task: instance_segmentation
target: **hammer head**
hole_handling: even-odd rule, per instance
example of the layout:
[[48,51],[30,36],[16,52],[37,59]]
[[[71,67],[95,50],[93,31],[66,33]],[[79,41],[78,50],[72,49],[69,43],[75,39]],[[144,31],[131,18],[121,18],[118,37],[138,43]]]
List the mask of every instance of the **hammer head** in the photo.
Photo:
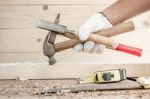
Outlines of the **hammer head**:
[[49,60],[49,64],[52,65],[55,63],[56,63],[56,59],[54,57],[55,52],[55,48],[53,43],[50,43],[48,42],[50,37],[51,33],[48,33],[44,41],[43,46],[43,51],[45,56],[48,56]]
[[44,41],[43,46],[43,51],[45,56],[50,56],[55,54],[55,51],[54,44],[52,44],[48,42],[50,35],[50,33],[48,33]]
[[[54,57],[55,52],[55,48],[54,44],[56,36],[56,33],[52,31],[50,31],[47,35],[44,41],[43,45],[43,49],[44,55],[48,57],[49,59],[49,64],[52,65],[56,63],[56,59]],[[54,22],[55,24],[59,24],[60,16],[59,12]],[[39,24],[41,23],[39,20],[38,24],[41,26],[47,26],[47,24]]]

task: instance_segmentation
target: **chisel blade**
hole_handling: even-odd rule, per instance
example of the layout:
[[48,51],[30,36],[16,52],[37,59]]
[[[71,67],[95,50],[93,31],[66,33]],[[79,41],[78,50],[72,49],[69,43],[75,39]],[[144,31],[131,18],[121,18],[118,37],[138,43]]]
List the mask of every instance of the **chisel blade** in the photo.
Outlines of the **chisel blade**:
[[67,32],[67,27],[62,25],[55,24],[47,21],[42,20],[38,20],[37,23],[36,27],[44,29],[53,31],[63,33]]

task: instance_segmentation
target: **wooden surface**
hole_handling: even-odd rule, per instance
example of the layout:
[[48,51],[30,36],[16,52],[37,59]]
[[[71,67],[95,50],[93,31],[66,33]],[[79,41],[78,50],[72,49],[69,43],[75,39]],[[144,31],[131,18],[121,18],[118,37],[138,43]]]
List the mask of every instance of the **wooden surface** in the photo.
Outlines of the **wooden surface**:
[[[29,54],[31,55],[27,57],[32,57],[34,58],[31,60],[36,61],[43,62],[43,60],[45,60],[44,56],[42,54],[42,44],[46,35],[49,32],[47,31],[36,28],[36,25],[37,19],[41,19],[49,21],[54,21],[55,18],[58,12],[62,13],[61,14],[61,18],[60,23],[66,25],[70,28],[72,29],[76,29],[87,19],[96,12],[100,11],[105,8],[111,4],[111,1],[106,4],[105,5],[104,0],[98,4],[97,3],[96,5],[97,1],[93,1],[94,4],[90,3],[89,1],[85,2],[85,1],[80,3],[83,5],[76,4],[74,0],[72,3],[74,2],[74,4],[69,4],[69,2],[61,0],[60,5],[57,0],[56,2],[57,4],[53,4],[54,1],[41,1],[41,5],[39,1],[32,0],[28,1],[27,1],[23,4],[22,2],[15,0],[7,1],[9,0],[3,0],[5,1],[0,1],[2,5],[0,7],[0,53],[4,55],[2,56],[0,62],[5,62],[3,61],[4,59],[6,63],[7,62],[18,60],[26,62],[26,61],[31,61],[27,59],[20,60],[23,58],[17,57],[18,55],[8,57],[8,55],[16,53],[19,54]],[[117,58],[122,59],[122,61],[131,62],[132,60],[134,64],[136,61],[141,60],[146,63],[149,62],[150,57],[149,50],[150,52],[150,47],[148,46],[150,41],[150,32],[149,34],[150,21],[148,20],[150,16],[149,12],[146,13],[133,19],[131,19],[136,21],[136,31],[125,34],[120,35],[114,37],[117,42],[123,43],[127,45],[131,45],[131,46],[143,48],[144,52],[144,55],[140,58],[130,56],[132,55],[121,54],[123,53],[118,53],[114,54],[114,51],[110,52],[111,51],[110,49],[108,53],[107,51],[103,57],[103,55],[99,55],[98,59],[102,62],[109,59],[108,63],[111,63],[112,61],[117,63],[116,59],[112,58],[110,58],[110,54],[111,52],[111,57],[116,57],[116,54],[119,55]],[[71,60],[74,61],[74,57],[78,56],[76,60],[78,60],[82,63],[83,62],[90,61],[90,58],[89,60],[87,59],[83,60],[82,54],[77,54],[71,50],[64,52],[61,57],[60,55],[62,61],[65,61],[69,57],[65,54],[72,54],[69,59],[68,62]],[[48,8],[47,10],[43,10],[43,2],[48,3]],[[57,42],[58,42],[62,41],[67,39],[62,37],[57,37]],[[33,60],[37,59],[37,57],[33,57],[35,53],[41,53],[38,59],[40,60]],[[94,55],[90,57],[94,59],[96,60],[97,55]],[[28,5],[30,1],[31,5]],[[79,0],[75,1],[78,2],[79,4]],[[13,59],[11,58],[14,57]],[[79,60],[81,59],[82,61]]]
[[41,93],[54,93],[67,91],[71,92],[75,92],[88,91],[95,91],[110,90],[122,90],[120,89],[124,90],[127,89],[125,90],[134,89],[143,89],[142,86],[142,85],[135,81],[128,80],[124,80],[119,82],[114,83],[110,83],[96,84],[85,84],[69,85],[62,88],[50,88],[47,90],[41,90]]
[[35,4],[84,4],[82,5],[89,4],[111,4],[116,1],[118,0],[95,0],[89,1],[85,0],[79,1],[81,0],[64,0],[66,1],[62,0],[21,0],[23,1],[17,0],[10,0],[12,1],[8,0],[1,0],[0,3],[2,5],[13,5],[20,4],[21,5],[32,4],[30,5]]
[[53,79],[58,78],[56,79],[65,78],[77,78],[79,77],[88,75],[96,71],[108,70],[113,69],[125,68],[127,71],[127,76],[130,77],[135,77],[140,76],[140,77],[144,76],[148,76],[150,75],[149,68],[149,64],[142,64],[144,65],[138,64],[111,64],[107,65],[103,64],[104,65],[92,64],[87,65],[83,64],[65,64],[64,66],[64,63],[60,64],[56,64],[52,66],[47,65],[49,64],[43,63],[31,63],[27,62],[29,63],[18,63],[4,64],[0,64],[0,79],[15,79],[19,77],[27,79]]
[[[66,25],[71,29],[77,29],[82,24],[91,16],[95,13],[101,11],[117,0],[93,0],[91,1],[83,0],[27,0],[0,0],[0,75],[0,79],[9,79],[16,77],[16,75],[20,75],[24,76],[28,78],[47,78],[54,77],[54,71],[58,71],[58,77],[75,77],[79,75],[77,72],[80,67],[84,64],[82,68],[81,75],[83,70],[88,72],[88,69],[92,67],[92,64],[102,65],[103,64],[139,64],[150,63],[150,48],[149,44],[150,40],[150,11],[130,20],[134,20],[136,24],[136,31],[125,34],[120,35],[113,37],[117,42],[132,46],[137,47],[143,48],[143,54],[141,58],[130,55],[123,53],[110,50],[105,50],[105,52],[99,55],[93,54],[89,54],[77,53],[71,50],[67,50],[63,52],[57,53],[56,56],[58,63],[63,65],[56,65],[56,67],[52,67],[53,69],[47,65],[38,65],[36,66],[24,65],[24,63],[34,63],[38,64],[42,63],[47,64],[47,58],[43,56],[42,49],[42,44],[46,35],[48,31],[36,28],[37,19],[41,19],[53,22],[57,14],[57,13],[61,13],[61,17],[60,24]],[[143,75],[143,74],[148,75],[149,66],[138,66],[144,71],[138,74]],[[69,68],[69,75],[64,73],[66,71],[60,72],[60,68],[64,69]],[[76,65],[69,66],[70,62],[72,64],[79,64],[77,70],[71,71]],[[63,41],[68,39],[62,37],[58,37],[57,42]],[[22,64],[16,66],[8,64],[10,63],[13,64],[17,62]],[[133,68],[129,71],[131,75],[135,75]],[[37,76],[38,73],[42,73],[40,77]],[[76,74],[70,75],[72,71]],[[86,65],[90,66],[87,68],[84,66]],[[135,72],[138,72],[135,68]],[[5,63],[8,65],[3,65]],[[98,69],[94,69],[92,71],[96,70]]]
[[[48,31],[43,30],[36,28],[36,25],[37,19],[41,19],[49,21],[54,21],[55,17],[56,17],[57,13],[61,13],[61,17],[60,24],[62,24],[66,25],[70,28],[73,29],[77,29],[80,25],[84,23],[86,19],[87,19],[96,12],[100,11],[105,8],[117,0],[105,1],[105,0],[83,1],[73,0],[69,1],[59,0],[53,1],[55,0],[25,0],[24,2],[19,0],[1,0],[0,3],[0,46],[1,44],[0,51],[1,53],[6,52],[15,52],[20,53],[24,52],[28,53],[35,52],[42,52],[42,43],[44,39],[46,34]],[[150,24],[149,26],[150,21],[148,20],[150,16],[150,13],[148,12],[132,20],[136,20],[138,29],[134,32],[128,34],[124,34],[120,36],[115,37],[117,41],[118,40],[124,43],[129,43],[129,45],[134,45],[135,47],[139,47],[148,46],[143,50],[148,50],[150,49],[147,43],[150,38],[150,35],[149,30]],[[47,10],[43,10],[43,4],[48,4],[48,8]],[[64,40],[66,39],[60,37],[59,41]],[[139,45],[144,42],[145,43],[141,46]],[[143,34],[144,31],[144,36]]]
[[[68,93],[68,91],[64,91],[61,93],[57,92],[59,93],[45,94],[41,95],[42,94],[35,94],[38,93],[43,89],[66,87],[70,85],[70,86],[76,84],[76,81],[74,80],[29,80],[25,81],[7,80],[0,80],[0,99],[121,99],[127,99],[125,98],[132,99],[149,99],[150,95],[150,89],[144,90],[146,89],[121,90],[105,90],[93,91],[73,93]],[[123,88],[124,87],[138,87],[138,84],[134,84],[133,82],[126,83],[128,82],[119,82],[123,84],[121,86],[119,83],[119,86]],[[106,84],[106,86],[102,85],[101,88],[114,88],[118,87],[118,86],[114,86],[112,85],[117,85],[117,83],[114,83],[110,84]],[[127,85],[124,85],[125,84]]]

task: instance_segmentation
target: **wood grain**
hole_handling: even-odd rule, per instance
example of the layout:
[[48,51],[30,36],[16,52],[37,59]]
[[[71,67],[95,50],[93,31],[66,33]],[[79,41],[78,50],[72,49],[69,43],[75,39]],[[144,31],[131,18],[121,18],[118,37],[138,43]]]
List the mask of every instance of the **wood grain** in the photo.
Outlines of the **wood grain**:
[[94,64],[83,65],[79,64],[57,64],[53,66],[49,66],[48,64],[41,64],[35,63],[36,64],[27,63],[22,64],[24,63],[19,64],[20,63],[16,64],[0,64],[0,79],[16,79],[17,76],[29,79],[46,79],[63,78],[76,78],[87,75],[96,71],[104,70],[115,69],[122,68],[126,68],[127,70],[127,76],[130,77],[145,76],[150,76],[149,67],[150,69],[149,64],[130,64],[106,64],[108,65],[102,64],[104,65],[96,64],[98,65]]
[[[42,53],[42,45],[45,35],[49,32],[39,29],[38,30],[35,26],[38,18],[39,19],[48,20],[53,21],[59,11],[61,14],[61,24],[63,24],[69,26],[69,28],[73,29],[77,29],[83,22],[96,12],[97,12],[105,8],[110,5],[48,5],[48,9],[47,10],[43,10],[43,5],[39,4],[32,5],[32,2],[31,5],[6,5],[0,6],[0,42],[1,48],[0,46],[0,51],[2,54],[1,58],[1,62],[9,62],[13,61],[18,62],[30,61],[30,60],[38,62],[44,61],[47,62],[46,58],[44,58],[43,54],[39,55],[41,56],[35,56],[38,58],[35,58],[34,53]],[[132,20],[137,20],[138,24],[139,25],[137,30],[133,32],[113,37],[118,42],[129,45],[137,47],[141,47],[145,50],[146,50],[146,54],[144,54],[143,59],[142,57],[143,62],[147,62],[147,56],[149,55],[147,52],[150,49],[148,45],[149,43],[149,22],[148,17],[149,19],[149,13],[146,13]],[[102,55],[101,55],[97,58],[101,59],[102,58],[102,62],[116,62],[116,59],[118,59],[120,59],[120,52],[117,56],[116,52],[112,51],[107,53],[102,57]],[[62,62],[68,62],[67,57],[70,57],[70,53],[73,56],[69,59],[72,60],[77,60],[78,57],[73,57],[77,55],[72,50],[68,50],[64,52],[60,52],[63,57],[62,59],[61,57]],[[128,57],[128,62],[132,61],[133,62],[138,59],[128,55],[130,56],[126,55],[123,54],[123,60]],[[63,41],[67,39],[66,38],[58,37],[57,42]],[[82,62],[82,60],[83,56],[79,54],[79,60],[82,59],[78,62]],[[110,55],[116,56],[116,58],[112,60],[111,61]],[[97,55],[93,55],[95,56],[92,56],[92,60],[96,60],[93,57],[97,57]],[[147,24],[142,25],[144,24],[141,22],[147,22]],[[22,3],[19,1],[15,3]],[[67,53],[69,56],[65,57]],[[21,56],[25,54],[25,57]],[[142,61],[136,61],[139,63]],[[29,58],[32,57],[32,54],[34,58]],[[92,61],[95,62],[100,62],[98,61]],[[19,53],[19,57],[17,53]]]
[[115,2],[116,1],[118,0],[94,0],[90,1],[84,0],[80,1],[82,0],[0,0],[0,5],[32,5],[37,4],[35,5],[44,4],[51,4],[49,5],[54,4],[111,4]]
[[[3,29],[20,29],[24,28],[29,29],[34,29],[36,28],[36,24],[38,19],[41,19],[53,22],[55,17],[56,17],[57,13],[61,13],[61,17],[60,24],[63,24],[68,26],[69,28],[76,29],[82,24],[91,16],[97,12],[99,12],[101,11],[109,5],[83,5],[85,6],[79,5],[62,5],[48,6],[48,8],[46,11],[41,9],[44,6],[40,5],[36,5],[38,6],[32,5],[34,6],[0,6],[0,28]],[[149,28],[150,26],[150,22],[149,17],[150,19],[150,13],[148,12],[144,14],[137,17],[138,18],[131,19],[137,21],[135,25],[139,28]]]
[[[43,30],[39,29],[1,29],[0,32],[0,52],[42,52],[42,47],[43,41],[45,37],[48,32],[48,31]],[[149,34],[150,29],[141,29],[128,33],[123,34],[113,37],[116,41],[117,42],[128,45],[137,47],[142,48],[145,50],[150,50],[150,47],[148,46],[150,41],[150,32]],[[57,39],[57,42],[63,41],[68,39],[63,37],[58,36],[56,39]]]
[[[141,58],[135,56],[120,52],[116,51],[109,50],[105,50],[102,54],[94,54],[80,53],[74,52],[71,48],[70,50],[66,50],[55,54],[55,58],[56,58],[58,63],[67,64],[71,63],[74,64],[107,64],[113,63],[114,64],[120,63],[125,64],[134,63],[138,64],[145,63],[149,63],[150,61],[150,52],[148,51],[144,51],[142,57],[139,57]],[[47,57],[44,56],[43,53],[37,53],[33,52],[35,53],[0,53],[0,62],[3,63],[12,63],[28,62],[35,63],[33,62],[40,63],[47,63],[48,61]]]
[[79,84],[68,86],[67,86],[64,88],[50,88],[47,90],[42,90],[41,93],[55,93],[64,91],[68,91],[69,89],[69,92],[74,92],[89,91],[95,91],[110,90],[117,90],[122,89],[122,90],[137,89],[143,89],[142,86],[142,84],[137,83],[139,82],[129,80],[125,80],[120,82],[114,83],[108,83],[92,84]]
[[[0,0],[0,79],[14,79],[18,76],[24,77],[30,79],[39,79],[64,78],[68,78],[77,77],[100,70],[116,68],[127,68],[128,72],[127,71],[128,76],[150,76],[149,68],[149,64],[144,64],[150,62],[150,48],[149,44],[150,40],[150,11],[133,19],[136,23],[136,31],[129,33],[112,37],[118,42],[129,45],[143,48],[144,50],[143,56],[140,58],[134,56],[119,52],[109,50],[105,50],[105,52],[99,55],[94,54],[76,53],[71,49],[63,52],[57,53],[55,56],[58,62],[55,66],[48,66],[48,59],[43,55],[42,50],[42,44],[45,37],[48,31],[37,29],[36,26],[37,19],[41,19],[53,22],[57,14],[57,13],[61,13],[61,17],[60,24],[66,25],[72,29],[77,29],[82,24],[92,15],[97,12],[101,11],[117,0],[88,0],[90,1],[84,0]],[[56,42],[67,40],[67,39],[62,37],[58,37]],[[139,65],[133,65],[137,63]],[[111,65],[116,64],[118,65]]]

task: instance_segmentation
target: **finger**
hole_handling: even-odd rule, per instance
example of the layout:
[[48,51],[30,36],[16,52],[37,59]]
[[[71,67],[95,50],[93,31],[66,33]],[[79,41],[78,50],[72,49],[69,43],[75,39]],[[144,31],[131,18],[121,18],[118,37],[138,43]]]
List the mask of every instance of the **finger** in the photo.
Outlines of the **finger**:
[[91,50],[91,53],[96,53],[99,49],[99,44],[95,44],[94,48]]
[[97,45],[98,49],[96,52],[98,54],[102,53],[104,51],[105,47],[104,45],[100,44]]
[[100,44],[96,44],[92,50],[91,52],[93,53],[97,53],[98,54],[102,53],[105,48],[105,46]]
[[79,36],[79,30],[75,30],[77,31],[73,32],[75,35]]
[[74,46],[73,49],[74,51],[79,52],[83,51],[83,44],[78,44]]
[[80,27],[79,32],[78,36],[79,34],[79,39],[83,41],[87,40],[90,34],[91,33],[83,28],[81,28]]
[[89,52],[90,53],[91,52],[95,45],[95,43],[91,41],[88,41],[84,43],[84,52]]

